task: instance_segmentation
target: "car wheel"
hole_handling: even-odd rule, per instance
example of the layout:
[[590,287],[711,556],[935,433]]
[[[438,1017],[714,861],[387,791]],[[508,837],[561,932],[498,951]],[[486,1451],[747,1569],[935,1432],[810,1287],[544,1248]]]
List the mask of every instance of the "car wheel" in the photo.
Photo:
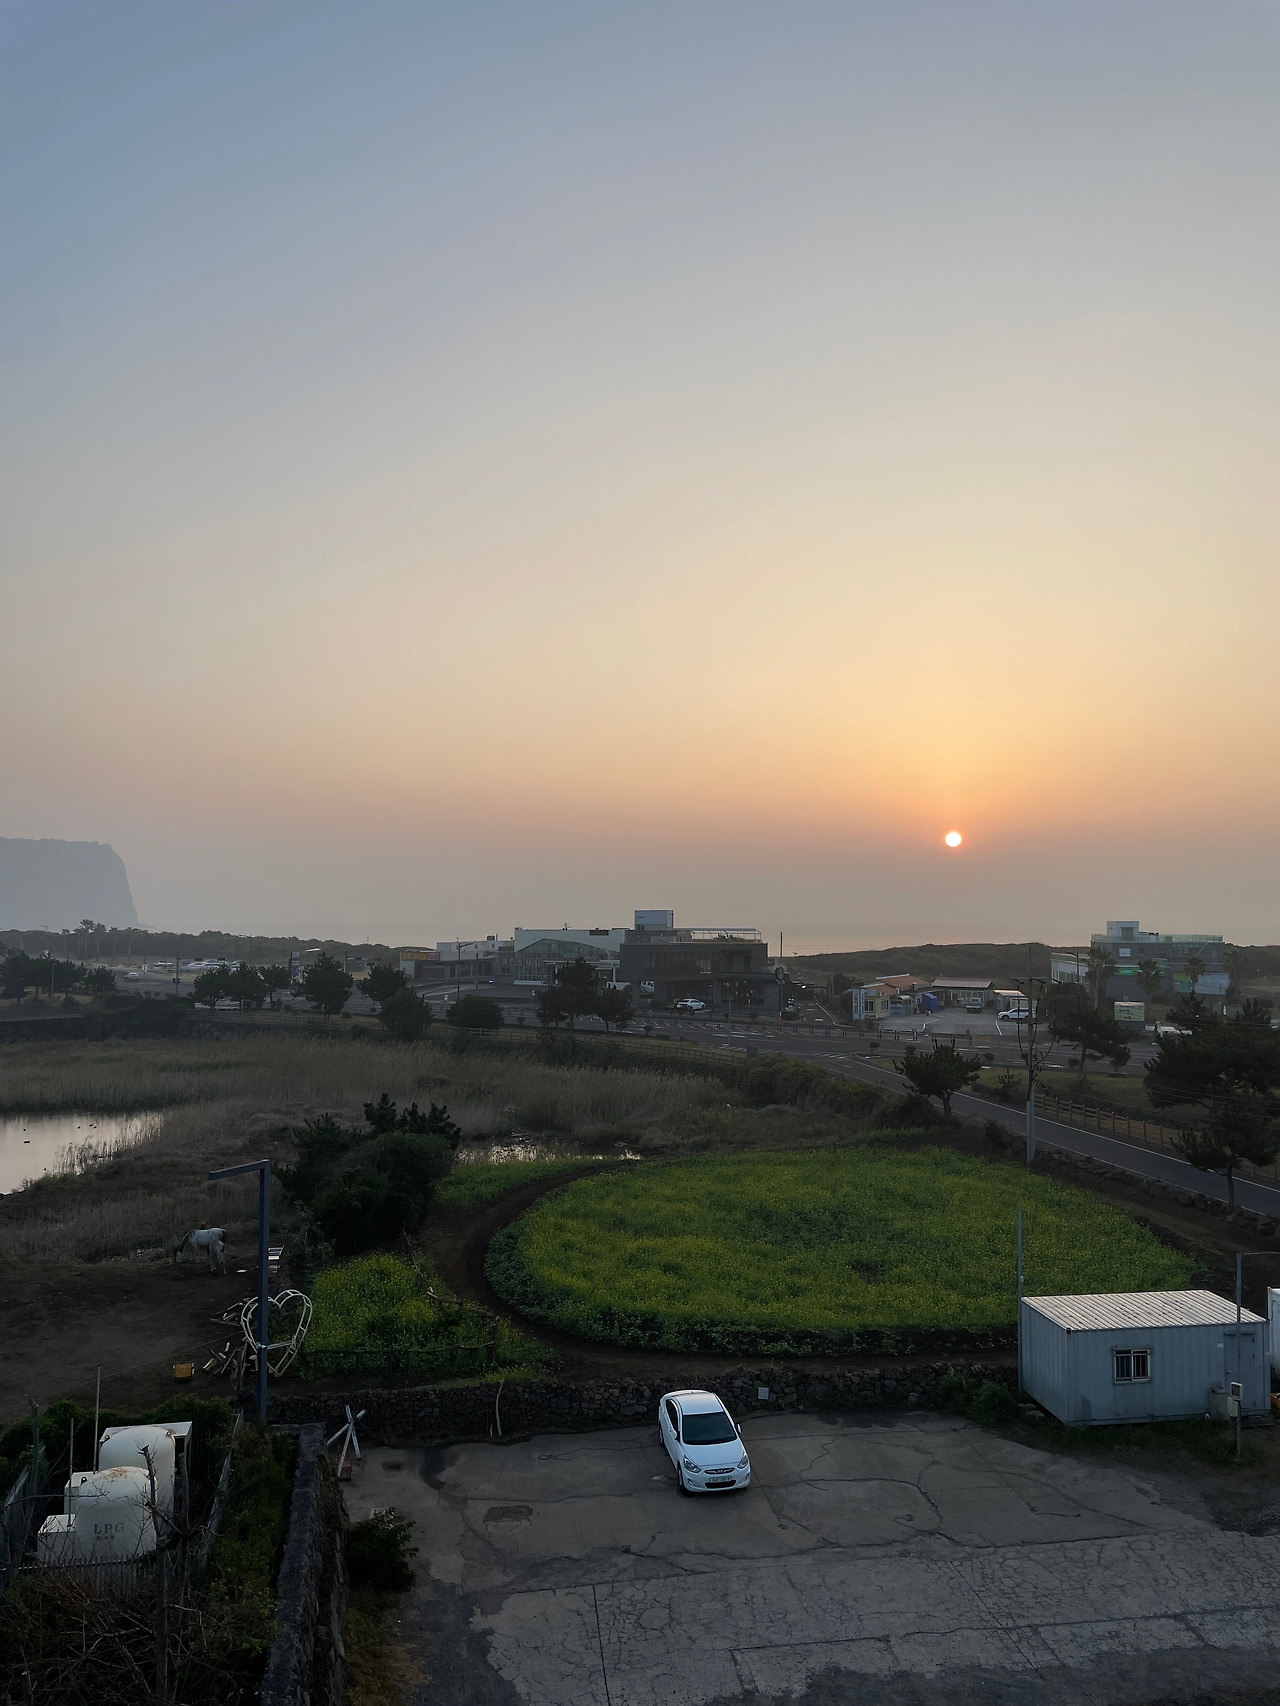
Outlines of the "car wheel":
[[677,1487],[680,1494],[684,1496],[692,1496],[689,1489],[686,1485],[682,1468],[677,1464]]

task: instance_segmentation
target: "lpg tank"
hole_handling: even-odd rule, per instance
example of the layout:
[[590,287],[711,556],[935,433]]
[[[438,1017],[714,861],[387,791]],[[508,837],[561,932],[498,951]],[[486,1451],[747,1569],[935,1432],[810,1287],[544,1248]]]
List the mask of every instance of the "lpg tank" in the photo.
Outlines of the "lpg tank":
[[162,1425],[138,1425],[111,1430],[100,1444],[98,1461],[100,1470],[112,1468],[140,1469],[146,1476],[148,1463],[143,1451],[149,1455],[156,1488],[155,1503],[162,1514],[171,1515],[173,1511],[176,1462],[176,1448],[173,1433]]
[[79,1559],[103,1563],[127,1560],[155,1550],[156,1535],[149,1503],[151,1497],[150,1480],[144,1468],[114,1467],[74,1475],[68,1486],[69,1516],[75,1533],[75,1554]]

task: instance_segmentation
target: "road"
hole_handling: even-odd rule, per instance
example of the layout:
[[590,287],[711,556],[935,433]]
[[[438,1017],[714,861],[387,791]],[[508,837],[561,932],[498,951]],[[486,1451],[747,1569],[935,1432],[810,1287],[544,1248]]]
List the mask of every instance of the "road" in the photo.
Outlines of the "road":
[[414,1521],[418,1577],[397,1627],[426,1676],[413,1706],[841,1706],[1130,1706],[1139,1701],[1270,1699],[1280,1641],[1278,1495],[1254,1476],[1246,1533],[1215,1527],[1200,1482],[1164,1475],[1158,1489],[1144,1473],[1010,1442],[955,1417],[914,1412],[889,1414],[815,1412],[742,1418],[754,1483],[745,1493],[681,1498],[654,1424],[577,1436],[543,1435],[522,1442],[369,1449],[344,1497],[356,1521],[387,1505]]
[[[756,1047],[762,1052],[778,1052],[816,1064],[840,1075],[901,1092],[907,1086],[891,1066],[875,1064],[846,1039],[835,1036],[762,1035],[746,1026],[713,1031],[705,1022],[664,1025],[670,1035],[711,1046]],[[1075,1155],[1091,1157],[1223,1202],[1227,1201],[1226,1181],[1216,1175],[1202,1173],[1174,1155],[1101,1134],[1081,1130],[1041,1116],[1036,1120],[1039,1139]],[[981,1121],[994,1120],[1018,1133],[1025,1131],[1025,1111],[967,1093],[953,1098],[953,1110],[959,1117]],[[1280,1217],[1280,1189],[1241,1178],[1236,1185],[1237,1205]]]

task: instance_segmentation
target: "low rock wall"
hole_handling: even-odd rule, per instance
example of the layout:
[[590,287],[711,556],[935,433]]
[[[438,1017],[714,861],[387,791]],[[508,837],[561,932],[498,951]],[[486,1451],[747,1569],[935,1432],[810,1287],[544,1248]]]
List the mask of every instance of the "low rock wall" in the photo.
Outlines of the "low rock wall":
[[664,1392],[687,1386],[714,1391],[737,1416],[811,1408],[849,1410],[936,1406],[940,1382],[950,1372],[1016,1389],[1016,1369],[1012,1356],[1008,1361],[910,1364],[888,1362],[872,1367],[822,1369],[820,1373],[793,1367],[769,1365],[712,1375],[697,1368],[658,1380],[594,1380],[576,1383],[542,1379],[368,1390],[342,1394],[274,1391],[271,1401],[271,1419],[288,1422],[319,1422],[327,1435],[345,1421],[345,1404],[366,1413],[359,1430],[361,1438],[373,1443],[407,1444],[630,1426],[656,1421],[657,1403]]
[[343,1706],[343,1653],[341,1625],[346,1603],[347,1585],[344,1556],[344,1514],[331,1463],[324,1450],[324,1433],[313,1421],[299,1427],[299,1447],[286,1541],[277,1584],[276,1636],[267,1658],[260,1698],[263,1706]]

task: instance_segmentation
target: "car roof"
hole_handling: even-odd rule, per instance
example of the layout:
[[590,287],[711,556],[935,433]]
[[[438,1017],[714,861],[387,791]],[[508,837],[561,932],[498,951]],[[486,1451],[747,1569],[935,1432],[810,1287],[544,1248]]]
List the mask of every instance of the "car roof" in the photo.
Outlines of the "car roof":
[[666,1393],[664,1397],[676,1401],[680,1409],[689,1413],[713,1412],[724,1409],[724,1405],[714,1393],[699,1389],[685,1389]]

